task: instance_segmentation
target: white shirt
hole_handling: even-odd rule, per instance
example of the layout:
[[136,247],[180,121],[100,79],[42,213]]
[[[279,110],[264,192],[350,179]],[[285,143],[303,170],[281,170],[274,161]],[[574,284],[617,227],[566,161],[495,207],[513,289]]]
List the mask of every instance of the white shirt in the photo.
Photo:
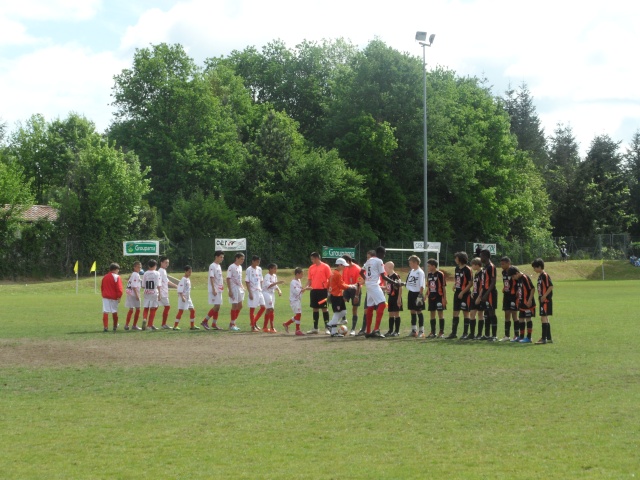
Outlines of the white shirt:
[[159,286],[160,296],[164,298],[169,296],[168,278],[167,274],[166,269],[162,268],[159,268],[157,272],[159,273],[160,277],[160,281]]
[[381,259],[377,257],[372,257],[366,261],[363,267],[365,270],[365,285],[368,287],[380,287],[380,277],[384,272],[384,265]]
[[142,285],[144,289],[144,294],[148,296],[155,295],[157,296],[160,279],[160,275],[158,271],[154,270],[148,270],[144,273],[142,281]]
[[414,292],[420,292],[420,289],[425,287],[425,274],[423,270],[419,267],[416,269],[412,269],[409,273],[406,284],[407,290]]
[[[209,279],[213,278],[214,280],[213,282],[217,291],[218,292],[223,291],[224,286],[223,285],[223,279],[222,270],[220,264],[213,262],[209,268]],[[208,292],[213,294],[212,288],[211,279],[208,282]]]
[[262,274],[262,270],[260,266],[255,267],[251,266],[246,269],[245,280],[249,285],[250,290],[253,292],[262,291],[262,280],[263,282]]
[[190,278],[184,277],[180,280],[180,281],[177,287],[177,290],[178,294],[183,294],[184,296],[187,300],[190,298],[190,294],[191,286]]
[[242,281],[242,266],[232,263],[228,268],[227,273],[227,277],[230,281],[231,285],[239,287],[243,290]]
[[303,291],[302,282],[298,279],[294,279],[290,283],[290,302],[296,302],[300,301]]
[[264,278],[262,286],[263,290],[271,294],[274,294],[276,289],[279,287],[276,285],[270,286],[278,282],[277,275],[268,273],[264,276]]
[[134,290],[139,290],[141,286],[141,279],[139,273],[134,271],[131,275],[127,283],[126,290],[126,294],[133,297],[136,297]]

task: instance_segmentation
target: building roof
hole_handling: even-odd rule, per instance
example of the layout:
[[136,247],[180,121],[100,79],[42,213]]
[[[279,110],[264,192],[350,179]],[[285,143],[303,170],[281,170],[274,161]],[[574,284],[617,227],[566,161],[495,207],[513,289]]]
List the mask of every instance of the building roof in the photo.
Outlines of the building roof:
[[[33,205],[28,209],[22,212],[21,216],[23,220],[29,222],[33,222],[41,220],[47,220],[52,222],[57,220],[58,216],[58,211],[54,208],[50,206],[44,205]],[[4,209],[7,210],[9,209],[10,205],[4,205]]]

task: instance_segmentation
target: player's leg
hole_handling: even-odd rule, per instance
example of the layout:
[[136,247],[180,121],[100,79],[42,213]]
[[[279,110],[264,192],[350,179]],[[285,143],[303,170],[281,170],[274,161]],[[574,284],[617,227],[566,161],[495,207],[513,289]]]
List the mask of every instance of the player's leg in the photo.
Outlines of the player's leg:
[[430,324],[430,333],[427,338],[436,338],[436,312],[437,310],[436,301],[430,299],[429,302]]
[[460,307],[459,305],[460,301],[458,297],[458,292],[454,296],[454,310],[452,316],[452,330],[450,334],[445,339],[453,339],[457,338],[457,331],[459,323]]
[[131,319],[133,315],[134,311],[134,308],[129,308],[127,314],[125,325],[125,330],[128,330],[130,325]]
[[173,330],[180,330],[179,325],[179,323],[183,314],[184,311],[179,305],[175,320]]

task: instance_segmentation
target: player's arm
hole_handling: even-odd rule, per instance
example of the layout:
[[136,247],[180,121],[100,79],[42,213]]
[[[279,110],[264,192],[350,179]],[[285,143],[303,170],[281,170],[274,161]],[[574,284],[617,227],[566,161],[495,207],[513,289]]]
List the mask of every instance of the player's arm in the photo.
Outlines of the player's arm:
[[228,289],[228,294],[231,299],[232,296],[232,290],[231,277],[229,276],[227,276],[226,281]]
[[214,298],[217,294],[215,286],[215,280],[214,276],[209,275],[209,281],[211,288],[212,293],[213,291],[213,293]]
[[401,280],[397,280],[397,281],[390,278],[384,273],[382,275],[381,273],[381,278],[387,282],[397,286],[402,284]]
[[253,299],[252,291],[251,286],[249,281],[245,279],[246,288],[249,294],[249,298],[252,299]]
[[490,285],[488,289],[487,294],[488,294],[494,290],[496,285],[496,276],[495,274],[496,272],[494,267],[494,273],[491,280]]
[[529,282],[531,289],[529,296],[526,302],[526,306],[530,308],[533,303],[533,301],[535,293],[535,287],[534,287],[532,282],[529,279]]
[[177,285],[172,282],[171,281],[167,279],[167,282],[168,288],[176,288],[177,290]]
[[541,296],[542,301],[543,300],[546,300],[548,296],[553,290],[553,285],[549,286],[548,285],[546,292],[545,290],[545,294]]

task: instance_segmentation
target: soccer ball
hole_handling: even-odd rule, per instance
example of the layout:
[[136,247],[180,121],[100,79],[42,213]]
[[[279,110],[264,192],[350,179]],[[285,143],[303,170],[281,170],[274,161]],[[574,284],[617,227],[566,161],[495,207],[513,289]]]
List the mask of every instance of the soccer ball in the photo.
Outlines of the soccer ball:
[[340,325],[337,330],[339,334],[345,335],[348,333],[348,329],[347,325]]

